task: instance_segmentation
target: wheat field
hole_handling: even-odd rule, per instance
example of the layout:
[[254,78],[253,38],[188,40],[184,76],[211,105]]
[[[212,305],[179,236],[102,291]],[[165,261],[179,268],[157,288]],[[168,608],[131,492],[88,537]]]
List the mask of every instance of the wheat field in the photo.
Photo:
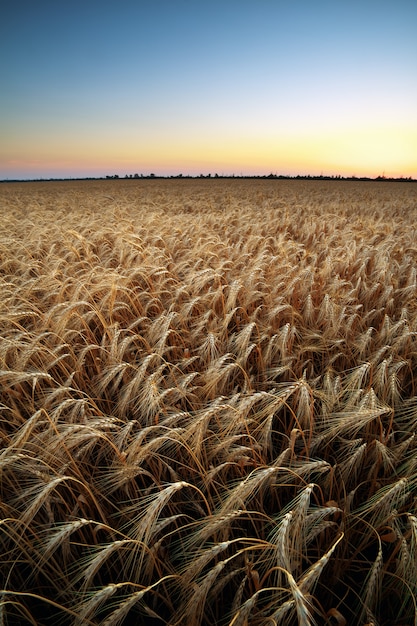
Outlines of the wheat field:
[[410,183],[280,180],[191,180],[13,182],[0,185],[0,517],[0,624],[94,626],[145,625],[190,626],[356,625],[409,626],[417,623],[417,185]]

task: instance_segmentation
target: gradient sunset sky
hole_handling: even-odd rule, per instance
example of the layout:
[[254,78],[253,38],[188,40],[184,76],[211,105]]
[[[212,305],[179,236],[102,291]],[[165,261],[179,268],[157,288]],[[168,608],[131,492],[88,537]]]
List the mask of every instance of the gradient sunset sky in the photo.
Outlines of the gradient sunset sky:
[[286,1],[276,0],[172,0],[71,1],[48,0],[8,1],[2,8],[0,32],[0,179],[94,176],[138,174],[309,174],[417,177],[417,0]]

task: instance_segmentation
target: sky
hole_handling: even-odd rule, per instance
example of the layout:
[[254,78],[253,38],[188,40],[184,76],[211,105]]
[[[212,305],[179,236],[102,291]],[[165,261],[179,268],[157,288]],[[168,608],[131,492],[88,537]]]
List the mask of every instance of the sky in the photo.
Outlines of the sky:
[[1,11],[0,34],[0,179],[15,179],[143,174],[170,175],[185,174],[262,175],[317,175],[417,177],[417,0],[390,0],[204,0],[71,0],[7,0]]

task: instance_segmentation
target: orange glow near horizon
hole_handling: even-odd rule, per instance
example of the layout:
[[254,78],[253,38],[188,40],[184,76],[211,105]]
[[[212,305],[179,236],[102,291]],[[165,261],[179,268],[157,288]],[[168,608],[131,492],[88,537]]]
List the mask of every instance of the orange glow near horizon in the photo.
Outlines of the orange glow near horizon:
[[25,177],[63,177],[144,174],[152,172],[162,175],[219,173],[225,175],[312,174],[376,177],[383,174],[394,177],[417,178],[417,128],[409,128],[407,120],[397,124],[379,119],[372,121],[370,113],[358,118],[337,119],[334,113],[327,118],[319,103],[313,104],[302,113],[289,110],[275,121],[274,111],[266,108],[264,116],[255,116],[251,109],[233,118],[231,111],[214,111],[204,124],[186,116],[176,118],[175,124],[168,118],[155,119],[148,127],[134,126],[128,119],[112,123],[98,114],[92,123],[84,119],[76,126],[62,124],[59,119],[47,120],[33,129],[23,125],[11,136],[6,134],[0,149],[0,171],[3,177],[14,178],[19,171]]
[[394,128],[389,130],[375,129],[349,129],[336,133],[322,130],[318,133],[279,136],[273,133],[268,137],[258,137],[251,133],[242,136],[229,132],[225,137],[183,136],[176,132],[165,135],[144,138],[143,143],[105,135],[92,142],[91,137],[82,142],[68,136],[65,141],[65,155],[60,148],[60,142],[56,138],[30,145],[16,145],[9,158],[3,161],[3,169],[17,169],[38,175],[44,170],[70,177],[84,170],[86,176],[100,176],[116,173],[120,175],[153,172],[164,175],[181,173],[195,175],[203,173],[267,175],[271,173],[296,175],[301,174],[353,175],[375,177],[383,174],[394,177],[417,177],[417,160],[416,156],[417,134]]

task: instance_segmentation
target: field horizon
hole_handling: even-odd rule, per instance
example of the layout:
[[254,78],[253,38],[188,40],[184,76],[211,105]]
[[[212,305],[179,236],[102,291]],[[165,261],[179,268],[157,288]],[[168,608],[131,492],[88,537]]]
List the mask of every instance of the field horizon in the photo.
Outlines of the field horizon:
[[0,622],[6,624],[89,626],[147,625],[186,626],[314,626],[409,626],[417,623],[417,228],[417,186],[401,182],[277,179],[212,179],[209,186],[202,179],[110,180],[3,182],[0,186],[0,516]]
[[279,174],[270,172],[269,174],[230,174],[206,173],[194,174],[190,173],[168,174],[157,174],[153,173],[143,174],[115,174],[99,175],[42,177],[31,178],[27,177],[19,178],[6,178],[0,179],[0,184],[17,183],[72,182],[82,182],[118,180],[119,181],[141,181],[150,179],[155,180],[211,180],[215,181],[224,180],[235,181],[244,180],[272,180],[283,181],[288,180],[303,181],[334,181],[338,182],[342,181],[357,182],[393,182],[416,183],[417,179],[410,176],[388,176],[383,173],[376,176],[356,175],[326,174],[299,174]]

